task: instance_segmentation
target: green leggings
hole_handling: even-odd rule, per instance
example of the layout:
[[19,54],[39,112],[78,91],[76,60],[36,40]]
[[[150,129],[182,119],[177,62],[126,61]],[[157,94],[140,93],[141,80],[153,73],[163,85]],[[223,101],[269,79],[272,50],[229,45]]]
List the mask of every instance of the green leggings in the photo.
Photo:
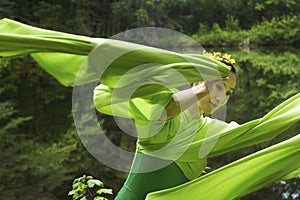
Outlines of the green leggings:
[[[134,159],[131,171],[128,176],[126,181],[114,200],[144,200],[147,194],[151,192],[173,187],[184,183],[189,181],[184,175],[180,169],[174,162],[151,157],[139,152],[137,152]],[[157,169],[153,171],[151,169]],[[140,171],[142,173],[136,173]]]

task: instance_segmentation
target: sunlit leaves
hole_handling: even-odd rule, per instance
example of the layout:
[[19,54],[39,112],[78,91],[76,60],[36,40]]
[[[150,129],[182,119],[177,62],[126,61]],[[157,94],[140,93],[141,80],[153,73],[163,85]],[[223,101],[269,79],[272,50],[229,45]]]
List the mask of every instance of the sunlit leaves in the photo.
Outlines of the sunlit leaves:
[[296,15],[298,16],[293,16],[277,17],[273,17],[270,21],[265,19],[262,23],[252,27],[251,30],[251,37],[250,35],[252,42],[253,42],[257,44],[267,45],[286,44],[291,44],[295,42],[300,40],[300,28],[299,30],[300,24],[300,15]]
[[[72,197],[73,200],[86,200],[90,199],[97,200],[107,200],[107,198],[98,195],[107,194],[113,194],[112,191],[112,189],[109,189],[103,188],[104,186],[103,182],[97,179],[95,179],[91,176],[83,175],[82,177],[77,178],[73,181],[72,190],[67,194]],[[92,190],[96,185],[99,188],[101,188],[96,191],[96,194],[93,193]]]

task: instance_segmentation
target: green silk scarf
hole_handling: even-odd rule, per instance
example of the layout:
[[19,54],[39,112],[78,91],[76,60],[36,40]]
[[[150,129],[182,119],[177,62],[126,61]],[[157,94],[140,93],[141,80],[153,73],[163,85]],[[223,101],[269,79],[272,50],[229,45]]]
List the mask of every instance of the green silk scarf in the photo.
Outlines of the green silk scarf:
[[294,177],[299,174],[300,163],[299,160],[300,151],[299,147],[300,139],[300,134],[290,139],[274,146],[258,152],[232,163],[199,178],[176,187],[148,194],[146,199],[149,200],[185,199],[191,200],[196,198],[199,199],[210,199],[219,200],[236,199],[250,193],[258,190],[277,181]]
[[[156,127],[157,123],[162,123],[158,119],[178,87],[198,81],[219,79],[228,75],[229,69],[222,63],[202,55],[188,55],[121,41],[99,38],[92,38],[43,29],[30,26],[8,19],[1,19],[0,24],[0,56],[12,56],[26,54],[30,54],[43,69],[65,86],[73,86],[96,81],[102,83],[95,88],[94,99],[95,107],[101,112],[112,115],[135,119],[139,135],[138,144],[138,149],[145,154],[163,159],[175,160],[178,165],[187,177],[195,180],[177,187],[148,194],[147,199],[193,199],[197,198],[218,200],[225,199],[235,199],[264,187],[276,181],[295,177],[300,175],[300,140],[299,135],[286,141],[251,155],[219,169],[200,178],[196,178],[198,172],[203,169],[206,158],[262,142],[270,139],[287,129],[293,124],[299,121],[300,115],[300,94],[293,96],[272,110],[263,117],[241,125],[228,124],[209,118],[204,118],[196,121],[190,118],[189,114],[185,113],[163,123],[162,128],[156,135],[147,136],[147,127]],[[193,136],[185,143],[185,139],[190,136],[190,130],[185,130],[181,127],[194,127]],[[165,135],[170,132],[170,128],[181,131],[172,131],[177,133],[166,138]],[[205,152],[201,151],[202,146],[214,143]],[[173,152],[165,151],[156,152],[167,145]],[[128,100],[125,91],[135,89]],[[172,77],[177,76],[181,78],[166,81],[166,77]],[[131,73],[136,66],[142,67]],[[115,90],[118,90],[117,95],[113,95]],[[203,152],[199,158],[199,151]]]

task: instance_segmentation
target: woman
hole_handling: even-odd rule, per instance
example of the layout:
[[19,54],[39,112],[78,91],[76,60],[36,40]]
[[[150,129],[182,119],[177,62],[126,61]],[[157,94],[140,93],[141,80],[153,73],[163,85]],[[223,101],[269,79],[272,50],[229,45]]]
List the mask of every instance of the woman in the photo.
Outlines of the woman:
[[[94,89],[94,104],[97,110],[106,114],[134,119],[138,135],[136,155],[128,178],[116,199],[153,199],[157,200],[176,199],[213,199],[217,200],[226,199],[235,199],[266,186],[278,180],[295,177],[300,174],[300,147],[300,136],[296,137],[242,159],[199,178],[206,165],[206,159],[210,157],[269,140],[299,121],[300,103],[300,94],[293,96],[272,110],[263,117],[241,125],[234,123],[226,123],[219,120],[203,116],[203,112],[211,113],[224,104],[235,87],[236,75],[232,72],[233,68],[217,60],[204,55],[187,55],[120,41],[79,36],[37,28],[4,18],[0,23],[0,56],[10,56],[24,54],[30,54],[49,74],[53,76],[65,86],[74,86],[100,80],[100,84]],[[87,59],[88,54],[88,69],[81,72],[79,81],[77,74],[83,62]],[[179,92],[176,88],[189,83],[195,83],[193,87]],[[107,62],[106,57],[118,55],[112,62]]]
[[[141,146],[150,146],[157,141],[153,142],[155,136],[150,139],[148,138],[139,139],[138,142],[139,147],[132,167],[133,168],[120,192],[119,192],[115,200],[141,200],[145,199],[148,193],[180,185],[189,181],[204,172],[205,163],[205,159],[202,158],[200,163],[193,170],[193,177],[184,174],[186,171],[182,164],[176,163],[176,160],[165,160],[149,156],[141,152]],[[177,115],[187,118],[192,117],[194,121],[200,121],[196,123],[201,123],[201,119],[203,118],[203,113],[211,114],[227,102],[236,85],[236,73],[231,63],[227,63],[231,70],[230,75],[222,80],[207,81],[194,83],[192,88],[175,93],[166,107],[166,111],[160,119],[161,123],[168,121],[165,125],[161,133],[155,133],[158,138],[160,134],[172,134],[169,132],[178,132],[170,127],[177,126],[173,124],[181,123],[187,126],[190,124],[178,119]],[[194,129],[190,129],[190,135],[195,134],[192,132],[198,132],[197,134],[205,135],[207,130],[202,131],[198,126],[194,126]],[[186,162],[185,165],[195,166],[193,163]],[[157,170],[157,165],[162,166]],[[153,126],[152,126],[150,131],[153,130]],[[226,63],[225,58],[223,62]],[[162,140],[159,142],[166,142]],[[156,165],[153,163],[160,163]],[[153,140],[150,142],[147,140]]]
[[[220,199],[235,199],[244,195],[255,188],[256,190],[281,179],[295,177],[299,172],[299,164],[292,164],[292,159],[298,160],[300,150],[295,143],[289,148],[285,148],[285,153],[291,160],[281,158],[277,153],[281,151],[280,147],[273,147],[253,155],[253,160],[244,159],[237,161],[237,163],[215,171],[215,176],[206,175],[199,177],[204,171],[207,158],[269,140],[286,129],[299,120],[300,103],[299,94],[280,105],[263,117],[241,125],[234,122],[229,123],[203,116],[203,113],[212,113],[226,103],[236,84],[236,74],[234,68],[227,62],[227,66],[230,70],[224,78],[220,80],[215,76],[208,81],[195,82],[192,88],[181,91],[171,88],[166,88],[162,90],[154,85],[148,86],[148,77],[133,81],[126,77],[126,73],[122,74],[127,85],[120,88],[116,85],[109,86],[101,84],[94,89],[94,103],[98,111],[106,114],[124,117],[130,117],[134,120],[138,136],[136,154],[127,180],[115,199],[145,199],[149,200],[186,199]],[[233,176],[235,171],[250,172],[246,176],[252,176],[251,181],[244,179],[237,181],[227,175]],[[213,183],[217,183],[219,174],[227,179],[219,179],[229,183],[225,187],[219,188]],[[131,83],[137,84],[143,80],[148,87],[137,87],[136,92],[131,93]],[[125,93],[130,93],[128,108],[124,110],[125,104],[121,103]],[[267,162],[264,158],[270,150],[273,156]],[[252,172],[247,166],[254,166],[258,171]],[[277,168],[272,167],[272,162],[278,162]],[[286,142],[291,143],[295,140],[300,141],[299,137]],[[151,68],[146,70],[151,74]],[[263,161],[267,165],[260,165]],[[197,77],[196,73],[190,75]],[[134,59],[139,60],[138,55]],[[158,73],[156,79],[160,79]],[[129,111],[130,116],[125,114]],[[161,81],[157,82],[166,83]]]

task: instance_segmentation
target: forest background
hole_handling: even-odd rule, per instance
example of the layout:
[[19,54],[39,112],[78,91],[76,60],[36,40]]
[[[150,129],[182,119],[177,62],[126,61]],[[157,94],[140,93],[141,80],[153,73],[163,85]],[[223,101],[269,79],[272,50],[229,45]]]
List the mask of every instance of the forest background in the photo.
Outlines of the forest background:
[[[227,108],[227,122],[232,120],[242,123],[262,116],[272,108],[299,91],[300,65],[300,0],[294,0],[176,0],[126,0],[122,1],[110,0],[51,0],[47,1],[37,0],[0,0],[0,18],[9,18],[38,27],[93,37],[109,37],[129,29],[148,26],[168,28],[189,35],[209,51],[229,52],[236,59],[239,76],[238,86]],[[67,195],[75,178],[87,174],[100,179],[117,193],[128,174],[107,167],[91,156],[83,146],[77,134],[72,117],[72,88],[63,87],[54,79],[47,74],[27,55],[11,58],[0,58],[0,161],[0,191],[1,199],[10,200],[30,200],[34,199],[45,200],[59,200],[72,199]],[[261,200],[300,199],[300,178],[279,182],[242,198],[244,200]],[[300,127],[299,123],[278,137],[268,142],[223,155],[209,160],[209,165],[213,170],[230,162],[293,136]],[[113,143],[124,149],[134,151],[135,139],[125,134],[117,127],[110,116],[100,115],[107,135]]]

